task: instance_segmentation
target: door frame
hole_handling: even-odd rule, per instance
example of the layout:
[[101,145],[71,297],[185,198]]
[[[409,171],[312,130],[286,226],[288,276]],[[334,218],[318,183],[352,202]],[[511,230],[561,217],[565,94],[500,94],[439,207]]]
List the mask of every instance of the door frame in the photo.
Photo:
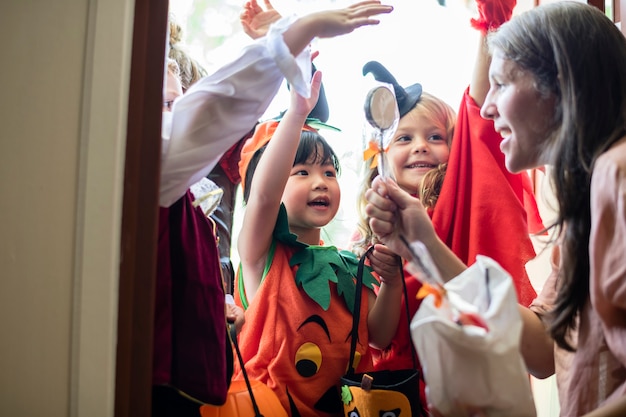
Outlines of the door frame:
[[127,135],[120,249],[118,321],[115,386],[115,417],[149,417],[151,413],[152,357],[155,282],[158,215],[158,192],[161,144],[161,113],[162,109],[165,50],[169,0],[136,0],[135,5],[128,107]]

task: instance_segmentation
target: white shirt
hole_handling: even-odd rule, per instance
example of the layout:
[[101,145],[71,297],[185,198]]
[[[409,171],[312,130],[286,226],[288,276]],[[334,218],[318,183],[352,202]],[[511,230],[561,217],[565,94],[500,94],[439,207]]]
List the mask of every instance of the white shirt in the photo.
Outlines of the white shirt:
[[184,94],[175,101],[171,113],[163,112],[162,141],[162,155],[159,206],[168,207],[184,195],[187,189],[209,173],[227,150],[248,132],[265,112],[285,79],[303,96],[310,97],[311,61],[310,48],[306,48],[297,58],[293,57],[284,41],[282,34],[297,19],[293,16],[283,18],[271,26],[266,36],[245,47],[235,60],[225,65],[212,74],[198,81]]

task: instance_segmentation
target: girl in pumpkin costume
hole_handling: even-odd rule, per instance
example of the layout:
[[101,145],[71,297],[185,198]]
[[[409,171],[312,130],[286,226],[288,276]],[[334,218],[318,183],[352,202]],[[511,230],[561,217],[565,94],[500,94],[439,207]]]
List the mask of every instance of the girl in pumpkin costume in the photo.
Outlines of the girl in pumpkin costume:
[[[312,80],[311,97],[307,99],[292,90],[290,107],[279,122],[274,120],[260,124],[252,137],[244,146],[240,165],[244,195],[247,205],[238,243],[241,262],[237,276],[236,299],[245,309],[246,322],[239,336],[239,344],[249,377],[267,384],[276,394],[290,416],[337,416],[342,414],[339,384],[348,367],[350,351],[350,333],[353,319],[356,269],[359,261],[352,253],[321,245],[320,230],[333,219],[339,207],[340,193],[337,177],[339,166],[337,157],[325,140],[311,127],[305,124],[307,116],[317,100],[321,81],[321,72],[316,72]],[[402,287],[398,280],[383,281],[377,299],[372,292],[374,281],[370,273],[365,272],[356,362],[358,371],[369,371],[372,366],[368,345],[384,347],[389,343],[397,325],[397,316],[383,314],[385,309],[400,302]],[[235,369],[234,380],[242,377],[240,369]],[[381,252],[379,259],[387,255]]]

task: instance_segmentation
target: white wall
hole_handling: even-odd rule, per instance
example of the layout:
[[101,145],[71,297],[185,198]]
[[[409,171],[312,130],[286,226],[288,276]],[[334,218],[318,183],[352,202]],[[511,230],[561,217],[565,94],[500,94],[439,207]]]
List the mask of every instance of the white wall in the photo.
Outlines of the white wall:
[[3,41],[0,75],[1,109],[0,118],[0,324],[0,416],[113,416],[119,231],[130,52],[134,1],[128,0],[64,0],[52,2],[21,0],[4,2],[0,6],[0,37]]

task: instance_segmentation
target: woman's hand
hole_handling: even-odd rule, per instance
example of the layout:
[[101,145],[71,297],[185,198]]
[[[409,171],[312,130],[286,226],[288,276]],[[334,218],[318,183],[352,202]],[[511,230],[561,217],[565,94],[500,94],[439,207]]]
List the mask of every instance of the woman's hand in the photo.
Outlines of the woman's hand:
[[369,218],[369,223],[375,235],[394,252],[406,259],[413,259],[402,239],[403,238],[410,243],[418,240],[423,242],[428,247],[429,243],[437,239],[430,217],[419,200],[399,188],[394,180],[377,177],[372,183],[372,187],[366,192],[365,197],[368,202],[365,211]]

